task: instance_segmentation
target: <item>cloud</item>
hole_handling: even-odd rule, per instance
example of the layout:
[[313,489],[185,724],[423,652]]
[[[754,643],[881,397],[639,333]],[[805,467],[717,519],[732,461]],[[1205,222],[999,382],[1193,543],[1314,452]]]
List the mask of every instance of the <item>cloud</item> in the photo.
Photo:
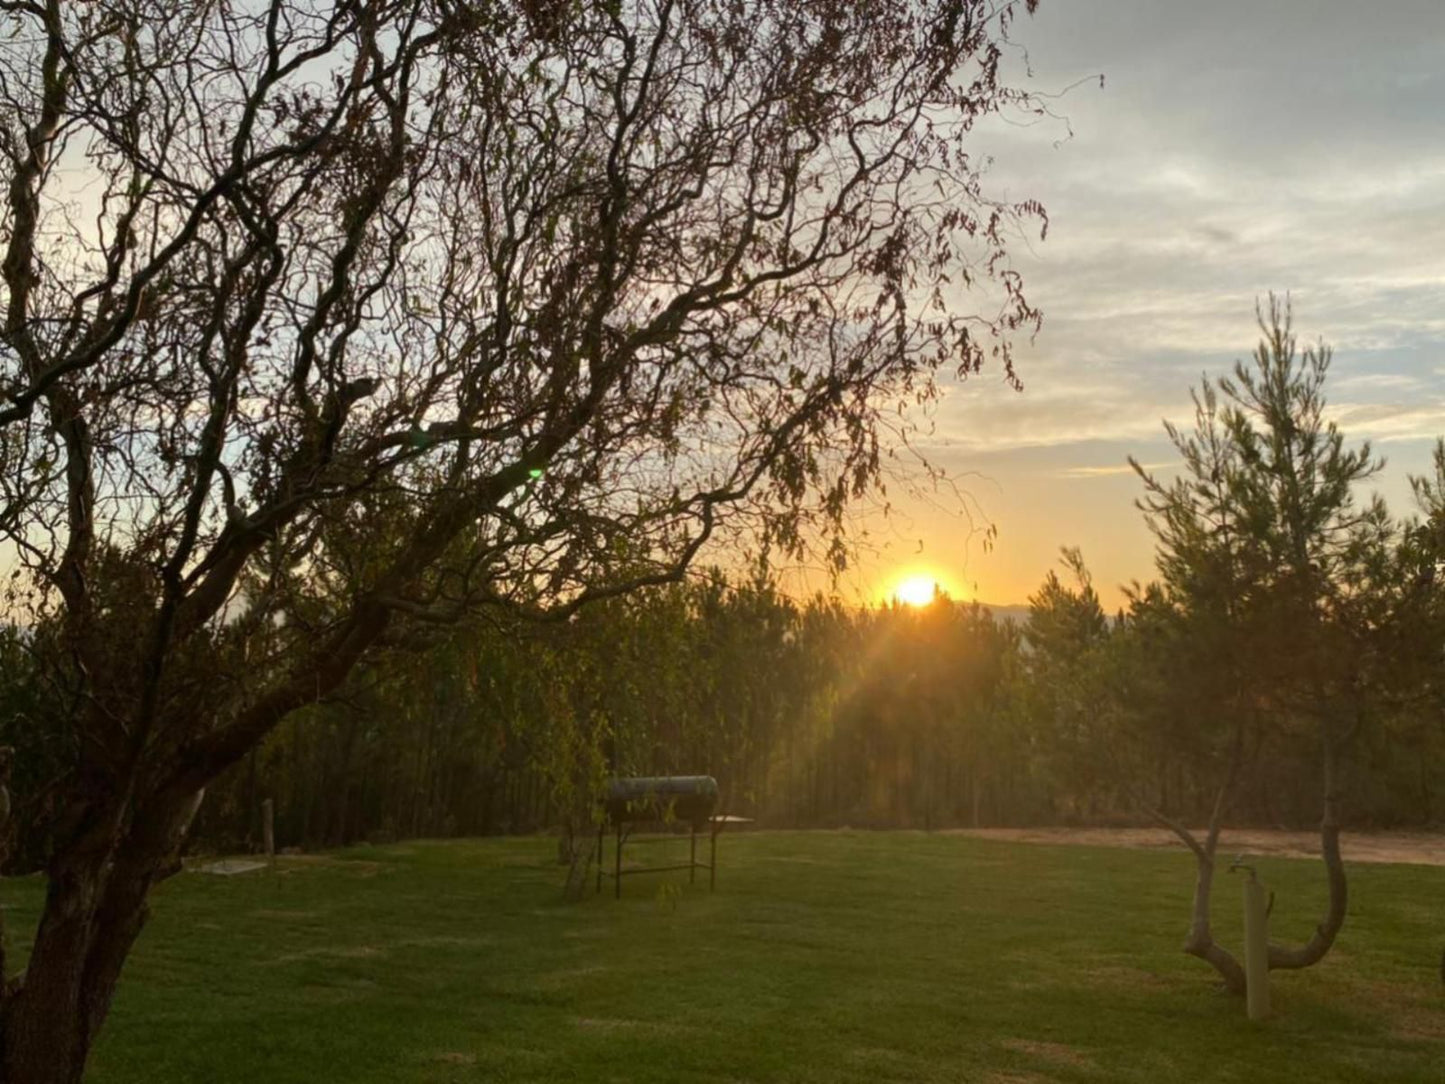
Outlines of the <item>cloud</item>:
[[[1065,478],[1086,479],[1135,474],[1134,468],[1127,462],[1121,465],[1093,466],[1079,466],[1066,468],[1058,472],[1059,476]],[[1147,472],[1151,472],[1174,469],[1181,465],[1180,460],[1161,462],[1139,464]]]
[[1432,404],[1400,402],[1369,404],[1338,404],[1331,409],[1331,416],[1345,433],[1353,437],[1366,436],[1375,441],[1382,442],[1431,439],[1445,433],[1445,401],[1436,396]]
[[1424,388],[1425,383],[1420,376],[1411,374],[1394,372],[1382,372],[1380,373],[1358,373],[1335,378],[1331,382],[1333,389],[1337,394],[1343,391],[1350,392],[1367,392],[1375,390],[1390,391],[1413,390]]
[[1096,440],[1129,442],[1157,436],[1161,419],[1191,420],[1189,392],[1203,373],[1220,374],[1251,352],[1257,339],[1255,303],[1271,290],[1290,293],[1301,340],[1325,339],[1336,351],[1328,391],[1343,404],[1334,411],[1352,436],[1395,441],[1440,431],[1445,417],[1430,393],[1445,355],[1445,65],[1445,23],[1437,0],[1396,0],[1388,18],[1363,19],[1354,0],[1221,0],[1208,4],[1104,0],[1094,3],[1045,5],[1017,29],[1038,89],[1078,85],[1051,106],[1069,120],[1019,128],[1000,124],[979,133],[980,148],[996,162],[987,182],[1002,198],[1038,197],[1051,214],[1049,239],[1016,247],[1013,262],[1046,320],[1037,342],[1018,351],[1022,396],[974,379],[948,394],[937,415],[939,442],[979,452]]

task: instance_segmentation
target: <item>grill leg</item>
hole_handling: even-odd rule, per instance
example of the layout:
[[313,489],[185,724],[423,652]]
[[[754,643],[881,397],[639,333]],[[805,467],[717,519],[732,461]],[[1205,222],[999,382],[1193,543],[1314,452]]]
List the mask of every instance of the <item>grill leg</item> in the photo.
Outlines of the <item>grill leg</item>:
[[715,891],[716,869],[716,850],[718,831],[715,827],[711,834],[710,853],[710,865],[709,869],[710,877],[710,891]]
[[690,883],[695,883],[696,875],[696,841],[697,829],[695,823],[692,828],[690,848]]
[[615,898],[620,900],[622,851],[623,843],[623,830],[622,821],[618,821],[615,860]]

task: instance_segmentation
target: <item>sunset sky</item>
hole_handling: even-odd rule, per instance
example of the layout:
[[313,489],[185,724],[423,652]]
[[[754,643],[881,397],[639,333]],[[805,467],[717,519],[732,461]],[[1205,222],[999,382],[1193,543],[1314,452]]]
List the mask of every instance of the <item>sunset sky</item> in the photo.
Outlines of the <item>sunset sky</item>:
[[906,573],[931,569],[960,596],[1004,604],[1023,602],[1056,562],[1060,545],[1080,545],[1106,605],[1121,602],[1118,584],[1151,575],[1153,544],[1133,503],[1141,488],[1124,463],[1127,453],[1166,471],[1174,458],[1160,419],[1189,423],[1189,387],[1250,353],[1256,340],[1254,301],[1271,290],[1290,293],[1302,341],[1322,337],[1336,349],[1327,392],[1347,437],[1371,439],[1389,463],[1377,486],[1397,513],[1411,510],[1406,474],[1426,470],[1432,441],[1445,430],[1445,11],[1440,0],[1396,0],[1368,9],[1344,0],[1194,3],[1180,0],[1048,0],[1014,35],[1028,51],[1035,91],[1069,91],[1052,104],[1068,120],[1016,128],[996,125],[978,144],[996,157],[991,188],[1007,199],[1039,198],[1051,216],[1048,239],[1014,244],[1015,263],[1046,320],[1042,334],[1018,353],[1024,392],[1008,390],[996,369],[947,392],[926,451],[969,492],[978,527],[991,520],[999,535],[988,553],[951,496],[906,502],[902,513],[870,531],[879,546],[844,588],[875,599]]

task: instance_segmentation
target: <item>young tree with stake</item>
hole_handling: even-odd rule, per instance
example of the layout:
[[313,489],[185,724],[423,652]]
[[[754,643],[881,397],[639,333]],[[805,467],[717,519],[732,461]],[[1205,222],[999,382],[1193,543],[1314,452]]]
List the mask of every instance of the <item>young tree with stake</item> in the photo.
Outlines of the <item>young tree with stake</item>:
[[1397,529],[1378,497],[1360,506],[1355,490],[1383,466],[1367,444],[1348,449],[1338,427],[1326,418],[1323,387],[1332,354],[1324,344],[1299,350],[1287,305],[1273,298],[1260,317],[1262,339],[1250,363],[1237,363],[1231,376],[1206,383],[1195,396],[1196,425],[1192,435],[1167,427],[1184,463],[1180,475],[1167,483],[1133,463],[1147,489],[1141,505],[1157,538],[1162,589],[1152,603],[1172,610],[1172,635],[1153,646],[1180,653],[1180,667],[1215,692],[1196,699],[1190,744],[1213,767],[1215,798],[1203,838],[1158,810],[1153,814],[1177,833],[1197,860],[1196,890],[1185,951],[1212,964],[1233,992],[1244,992],[1245,976],[1236,958],[1213,938],[1210,915],[1219,835],[1248,761],[1271,742],[1307,743],[1318,751],[1321,808],[1320,837],[1329,890],[1326,912],[1303,946],[1269,946],[1269,967],[1291,969],[1312,966],[1330,950],[1346,916],[1347,883],[1340,851],[1342,763],[1350,744],[1371,712],[1404,598],[1391,578]]

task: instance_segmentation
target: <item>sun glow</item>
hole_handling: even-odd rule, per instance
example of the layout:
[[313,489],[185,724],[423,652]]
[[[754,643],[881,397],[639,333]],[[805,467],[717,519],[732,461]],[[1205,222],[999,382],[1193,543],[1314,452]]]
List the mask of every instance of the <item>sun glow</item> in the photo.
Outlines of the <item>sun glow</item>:
[[926,606],[932,602],[936,593],[942,590],[942,586],[934,576],[926,574],[916,574],[907,577],[900,581],[894,589],[891,597],[899,603],[917,607]]

